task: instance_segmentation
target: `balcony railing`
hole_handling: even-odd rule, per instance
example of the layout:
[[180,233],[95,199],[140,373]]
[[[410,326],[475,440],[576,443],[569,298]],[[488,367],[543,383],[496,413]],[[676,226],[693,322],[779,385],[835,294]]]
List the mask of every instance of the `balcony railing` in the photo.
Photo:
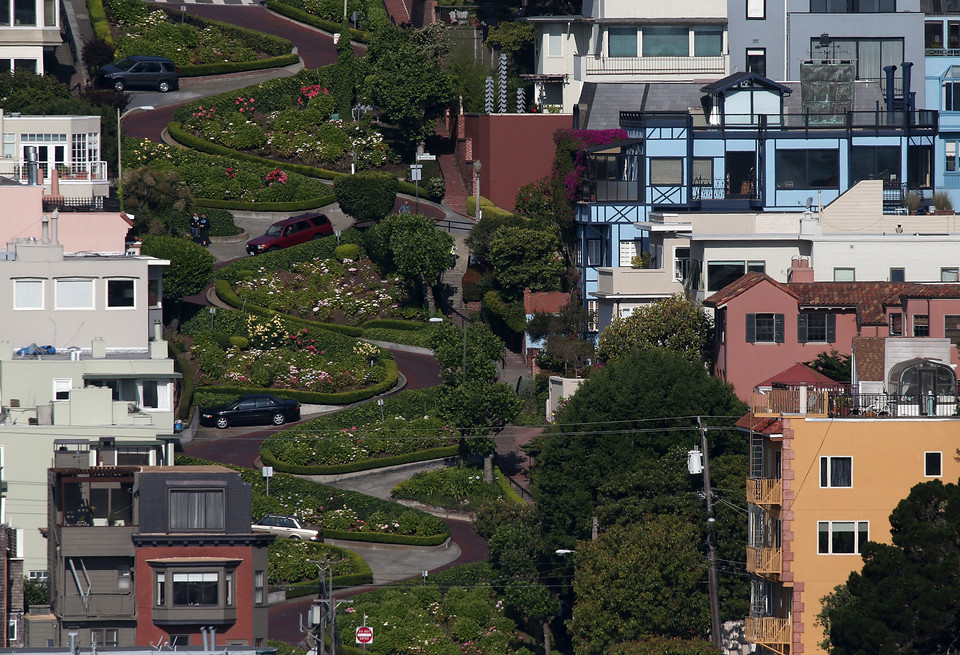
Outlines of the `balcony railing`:
[[586,75],[675,75],[679,74],[702,75],[721,75],[725,74],[726,56],[692,57],[670,56],[640,57],[597,57],[590,55],[581,56],[585,64]]
[[782,551],[780,548],[766,547],[754,547],[748,546],[746,549],[747,560],[746,565],[747,570],[762,576],[779,576],[782,572]]
[[882,108],[871,111],[851,111],[840,113],[828,113],[738,114],[727,113],[722,116],[723,124],[705,123],[696,123],[689,112],[648,112],[628,110],[620,111],[620,126],[625,129],[644,129],[663,126],[687,126],[695,130],[711,131],[730,130],[752,131],[763,130],[791,131],[842,130],[865,133],[894,130],[908,130],[914,133],[937,130],[939,123],[937,110],[887,111]]
[[827,416],[829,396],[828,391],[811,388],[788,388],[786,389],[772,389],[764,391],[754,391],[752,398],[752,410],[755,416],[769,416],[806,414],[812,416]]
[[61,618],[65,620],[77,620],[89,618],[134,618],[136,611],[135,597],[132,591],[118,592],[92,593],[86,597],[71,596],[62,598],[60,602]]
[[747,502],[759,505],[782,505],[782,480],[778,478],[776,479],[762,478],[748,478],[746,487],[747,493]]
[[[107,165],[105,161],[93,161],[89,162],[75,163],[68,165],[58,165],[59,181],[64,182],[97,181],[102,182],[107,180]],[[13,175],[23,183],[28,180],[27,166],[23,163],[13,163]],[[45,166],[40,166],[38,176],[45,180],[50,180],[49,168]]]
[[758,191],[755,183],[748,181],[736,183],[731,187],[730,181],[723,178],[718,179],[696,180],[693,189],[693,196],[695,200],[751,199],[759,198]]
[[48,212],[56,209],[61,212],[90,212],[113,211],[120,211],[120,203],[118,198],[113,198],[102,196],[93,196],[81,198],[75,197],[60,197],[55,199],[49,196],[43,198],[43,211]]
[[785,655],[790,652],[792,632],[790,619],[786,618],[764,617],[747,617],[745,621],[745,636],[748,641],[763,645],[780,654]]
[[842,388],[828,389],[804,388],[771,389],[763,391],[755,390],[752,397],[752,411],[757,416],[802,415],[850,419],[881,418],[931,418],[960,417],[960,407],[956,393],[918,395],[912,394],[854,393]]

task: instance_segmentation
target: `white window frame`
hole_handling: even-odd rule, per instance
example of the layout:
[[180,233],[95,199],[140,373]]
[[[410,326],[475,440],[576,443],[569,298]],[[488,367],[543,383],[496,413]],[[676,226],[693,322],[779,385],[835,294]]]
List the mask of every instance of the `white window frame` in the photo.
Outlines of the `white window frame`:
[[588,300],[588,328],[588,332],[599,332],[598,304],[598,300]]
[[[849,267],[835,267],[834,269],[833,282],[852,282],[856,281],[855,268]],[[845,275],[849,273],[849,278]]]
[[955,267],[941,267],[940,274],[941,282],[947,283],[960,281],[960,268],[953,266]]
[[[45,287],[45,280],[41,278],[22,278],[13,280],[13,291],[14,301],[13,305],[15,310],[24,311],[35,311],[44,309]],[[19,288],[31,288],[39,282],[39,305],[27,304],[21,304],[21,301],[26,300],[18,291]]]
[[[820,488],[843,489],[849,489],[853,488],[853,456],[820,456]],[[849,460],[850,476],[850,484],[845,486],[841,485],[835,485],[831,484],[833,468],[833,460],[842,460],[840,459]]]
[[[109,311],[124,311],[135,310],[137,307],[137,287],[135,278],[108,278],[104,280],[104,302],[105,308]],[[128,306],[122,305],[110,305],[110,285],[117,282],[130,282],[133,286],[133,292],[132,296],[133,304]]]
[[762,20],[766,18],[766,0],[746,0],[746,20]]
[[[70,401],[70,392],[73,387],[73,382],[71,378],[55,378],[51,381],[53,385],[52,390],[52,400],[56,402]],[[62,392],[66,392],[66,397],[60,399],[57,395]]]
[[[93,278],[60,278],[56,279],[55,306],[57,310],[72,311],[83,311],[95,309],[96,298],[94,280]],[[79,290],[79,283],[86,283],[89,289],[89,304],[71,304],[75,301],[69,300],[66,295],[69,291],[70,299],[75,297],[75,292]],[[70,290],[71,285],[77,285],[77,288]],[[65,297],[61,297],[61,290],[63,291]]]
[[[924,470],[924,478],[939,478],[943,477],[943,459],[941,451],[925,451],[923,464]],[[928,456],[932,455],[936,455],[938,458],[938,472],[934,474],[928,472]]]
[[[865,542],[870,540],[870,532],[869,521],[848,521],[837,520],[833,521],[817,521],[817,547],[819,555],[859,556],[862,548]],[[836,553],[832,551],[834,526],[837,524],[852,524],[854,528],[853,532],[854,538],[854,551],[850,553]],[[821,551],[819,541],[822,530],[822,526],[827,526],[828,548],[826,552]],[[861,524],[865,524],[867,536],[862,544],[859,540],[859,529]]]
[[7,631],[6,635],[9,642],[14,642],[18,640],[18,614],[15,612],[8,612],[8,618]]
[[[160,379],[146,379],[138,381],[137,387],[138,395],[138,404],[143,412],[157,411],[155,412],[170,411],[170,394],[171,386],[168,380]],[[157,404],[155,407],[147,405],[145,401],[146,396],[145,391],[145,385],[148,383],[156,383]]]

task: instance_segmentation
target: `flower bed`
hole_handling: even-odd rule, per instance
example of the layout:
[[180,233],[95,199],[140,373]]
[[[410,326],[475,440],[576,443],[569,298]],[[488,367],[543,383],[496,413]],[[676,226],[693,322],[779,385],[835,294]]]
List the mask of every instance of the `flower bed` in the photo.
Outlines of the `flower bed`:
[[484,483],[482,468],[475,466],[457,466],[444,469],[417,473],[409,479],[401,482],[393,489],[392,496],[397,499],[413,500],[428,505],[462,511],[471,511],[482,501],[503,498],[500,486],[496,483]]
[[[362,539],[367,536],[383,543],[423,545],[438,545],[450,537],[450,530],[442,520],[424,512],[406,507],[394,502],[382,500],[361,493],[339,489],[287,474],[275,474],[270,481],[270,496],[266,496],[266,483],[260,471],[229,465],[223,465],[241,472],[242,479],[252,485],[252,515],[258,517],[267,514],[296,515],[310,525],[323,526],[325,537],[339,539]],[[176,464],[208,464],[212,462],[178,455]]]
[[126,166],[152,165],[161,170],[176,170],[187,183],[199,204],[205,204],[205,200],[226,200],[245,203],[266,203],[310,201],[309,206],[320,206],[326,203],[325,197],[330,196],[331,188],[319,180],[295,173],[285,173],[282,182],[275,166],[257,162],[239,161],[229,158],[151,142],[125,140],[124,162]]
[[268,548],[268,581],[270,585],[281,586],[286,589],[288,598],[316,591],[319,582],[318,569],[315,563],[308,561],[325,559],[333,565],[333,583],[335,587],[353,586],[372,582],[372,572],[368,564],[358,555],[344,548],[327,544],[310,543],[297,540],[278,538]]
[[380,407],[372,404],[362,405],[303,423],[295,431],[286,430],[275,433],[266,439],[261,446],[261,456],[277,468],[303,473],[326,474],[343,471],[343,465],[353,465],[348,470],[360,470],[399,463],[395,458],[406,456],[405,461],[419,461],[415,454],[426,451],[434,458],[455,455],[456,433],[431,414],[435,407],[439,392],[438,388],[404,391],[383,400],[382,416]]
[[105,0],[103,9],[114,26],[113,34],[117,58],[137,54],[145,54],[168,57],[179,66],[187,66],[231,62],[251,62],[270,57],[276,57],[290,53],[293,44],[288,40],[192,16],[189,21],[174,17],[179,11],[154,7],[137,0]]

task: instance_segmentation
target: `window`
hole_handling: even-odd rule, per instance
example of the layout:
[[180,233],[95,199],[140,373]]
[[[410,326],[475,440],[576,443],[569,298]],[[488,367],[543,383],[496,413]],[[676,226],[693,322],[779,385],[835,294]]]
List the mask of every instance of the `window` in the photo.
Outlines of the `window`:
[[690,268],[690,248],[686,247],[678,247],[674,249],[674,281],[686,281]]
[[29,26],[34,26],[38,25],[37,18],[37,5],[36,0],[13,0],[14,16],[14,25]]
[[587,259],[586,266],[602,266],[601,239],[587,239]]
[[896,11],[896,0],[811,0],[810,5],[810,13],[891,13]]
[[166,576],[165,572],[156,572],[156,589],[155,604],[159,607],[164,607],[166,604]]
[[762,76],[766,76],[766,53],[764,48],[750,48],[746,50],[746,68],[747,72],[755,73]]
[[94,309],[94,284],[92,279],[58,279],[56,282],[56,305],[57,309]]
[[610,27],[608,30],[608,55],[611,57],[636,57],[638,52],[637,45],[637,28],[633,27]]
[[43,309],[43,290],[44,284],[43,280],[31,279],[16,279],[14,282],[14,308],[19,310],[30,309]]
[[942,477],[942,452],[924,452],[924,477]]
[[851,282],[855,281],[855,268],[834,268],[834,282]]
[[950,339],[953,345],[960,347],[960,315],[946,315],[944,318],[944,337]]
[[842,457],[822,456],[820,459],[820,488],[847,488],[852,487],[852,457],[846,456]]
[[746,341],[750,343],[784,343],[784,314],[764,313],[746,314]]
[[642,56],[647,57],[667,56],[680,57],[689,57],[689,29],[685,26],[655,26],[649,25],[642,28]]
[[7,638],[8,642],[13,642],[18,640],[18,618],[17,613],[8,613]]
[[926,189],[931,187],[932,181],[932,176],[933,150],[931,145],[909,145],[907,152],[907,179],[912,186]]
[[693,158],[692,184],[695,186],[702,186],[709,187],[713,186],[713,158]]
[[547,30],[548,48],[548,57],[559,57],[563,56],[562,37],[562,25],[550,25]]
[[254,603],[261,606],[265,601],[264,588],[264,580],[265,576],[264,571],[256,571],[254,577]]
[[707,263],[707,275],[708,291],[717,291],[738,279],[747,272],[757,272],[761,273],[765,272],[765,261],[718,261]]
[[162,380],[150,379],[140,381],[141,389],[140,405],[144,410],[159,410],[163,411],[169,409],[169,404],[168,383]]
[[905,282],[905,268],[891,268],[889,274],[889,281],[894,282]]
[[53,379],[53,399],[58,401],[69,400],[70,398],[70,391],[73,385],[72,379]]
[[135,306],[134,287],[134,280],[118,279],[107,280],[107,308],[131,308]]
[[234,604],[234,571],[225,571],[225,603],[227,607],[232,607]]
[[746,19],[759,20],[765,19],[765,8],[766,0],[746,0]]
[[683,184],[683,173],[682,168],[683,160],[680,158],[650,158],[650,184],[654,186],[677,186]]
[[818,525],[818,554],[859,554],[862,547],[869,539],[869,521],[820,521]]
[[219,577],[217,572],[196,572],[182,573],[174,572],[172,576],[173,590],[173,604],[177,606],[194,605],[218,605],[218,591]]
[[891,313],[889,316],[889,336],[903,336],[903,317],[902,313]]
[[170,530],[224,530],[224,490],[171,490],[169,498],[170,508]]
[[598,315],[598,301],[594,300],[588,300],[588,332],[599,332]]
[[874,147],[868,146],[856,146],[851,148],[850,159],[850,166],[851,186],[863,180],[882,180],[887,187],[898,187],[901,176],[901,151],[899,147],[895,146]]
[[839,150],[817,149],[797,149],[795,150],[777,150],[776,155],[776,189],[823,189],[839,187]]
[[960,281],[960,270],[956,267],[946,267],[941,269],[941,282],[956,282]]
[[698,26],[694,28],[694,56],[699,57],[714,57],[723,55],[723,29],[719,26]]
[[117,568],[117,588],[122,591],[130,589],[132,578],[130,566],[128,562],[119,562]]
[[924,27],[924,47],[928,49],[940,49],[944,47],[943,32],[944,25],[942,21],[927,21]]
[[802,343],[813,342],[819,342],[832,343],[836,341],[836,314],[820,313],[802,313],[798,314],[798,342]]
[[44,25],[47,27],[55,27],[57,24],[57,9],[58,3],[54,0],[44,0],[43,4],[44,8]]
[[118,628],[97,628],[95,629],[91,629],[91,644],[96,644],[97,646],[112,647],[118,646]]
[[28,572],[28,578],[32,580],[44,581],[48,579],[48,570],[32,570]]
[[913,337],[929,337],[929,315],[915,315],[913,318]]
[[944,168],[945,172],[958,172],[957,161],[957,141],[945,141],[945,153]]

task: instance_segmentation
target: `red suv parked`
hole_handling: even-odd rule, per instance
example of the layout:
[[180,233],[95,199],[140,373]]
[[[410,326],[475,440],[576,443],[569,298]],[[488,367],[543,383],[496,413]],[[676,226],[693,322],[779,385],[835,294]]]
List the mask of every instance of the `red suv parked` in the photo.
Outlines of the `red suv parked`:
[[333,227],[326,215],[310,213],[292,217],[275,223],[269,227],[264,235],[248,241],[246,249],[250,255],[281,249],[325,236],[333,233]]

